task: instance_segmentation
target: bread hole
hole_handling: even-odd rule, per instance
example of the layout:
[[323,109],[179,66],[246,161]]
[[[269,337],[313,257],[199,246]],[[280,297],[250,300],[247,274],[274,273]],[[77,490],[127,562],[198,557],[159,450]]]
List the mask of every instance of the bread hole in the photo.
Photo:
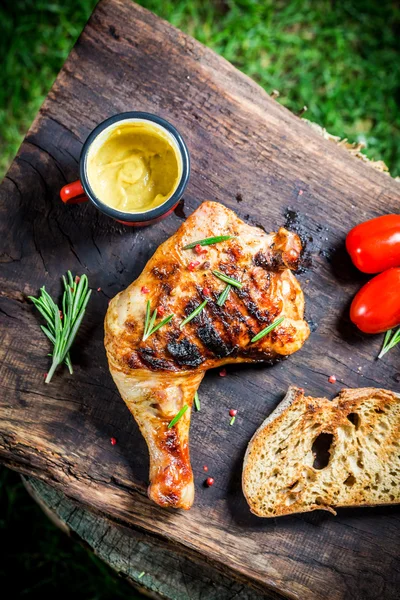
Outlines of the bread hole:
[[291,490],[296,486],[299,481],[300,480],[295,480],[293,484],[289,485],[287,489],[290,490]]
[[380,414],[382,414],[386,411],[382,410],[384,409],[379,408],[375,409],[375,413]]
[[303,470],[302,473],[303,478],[307,481],[315,481],[316,477],[316,473],[310,470]]
[[323,498],[319,496],[317,496],[315,500],[315,504],[320,505],[324,504]]
[[285,505],[288,506],[289,506],[295,503],[297,499],[295,494],[291,493],[292,494],[289,494],[285,501]]
[[330,458],[330,448],[332,444],[333,440],[333,434],[325,433],[320,433],[314,441],[312,448],[312,452],[314,456],[313,468],[319,470],[323,469],[328,465]]
[[320,426],[321,428],[321,424],[320,423],[316,423],[312,425],[311,430],[314,430],[319,428]]
[[360,422],[360,418],[358,414],[356,413],[350,413],[347,415],[347,419],[354,425],[356,430],[359,428]]
[[355,479],[354,475],[350,474],[344,482],[344,485],[352,487],[350,486],[352,486],[356,483],[356,479]]
[[395,500],[395,496],[392,494],[390,494],[389,497],[391,501],[394,501]]

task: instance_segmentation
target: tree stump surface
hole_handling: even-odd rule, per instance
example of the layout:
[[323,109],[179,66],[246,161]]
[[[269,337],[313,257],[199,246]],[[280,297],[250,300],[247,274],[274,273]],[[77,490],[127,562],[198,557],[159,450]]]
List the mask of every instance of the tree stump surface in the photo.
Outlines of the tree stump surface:
[[199,562],[178,547],[161,539],[157,539],[136,528],[115,524],[101,516],[92,512],[73,502],[58,490],[35,478],[23,476],[23,482],[29,493],[54,523],[74,539],[80,542],[136,587],[139,591],[158,599],[183,600],[233,600],[234,598],[242,600],[282,600],[283,597],[272,592],[266,593],[258,593],[253,589],[214,569],[212,565],[203,562]]
[[[1,200],[1,270],[0,307],[1,315],[0,460],[9,467],[42,480],[73,501],[110,520],[163,541],[176,550],[270,594],[302,599],[396,599],[399,591],[400,518],[398,506],[339,510],[337,517],[321,512],[262,521],[251,514],[241,492],[241,469],[245,448],[254,431],[283,397],[289,384],[297,384],[314,396],[335,396],[341,387],[378,386],[400,391],[398,357],[395,349],[379,361],[375,360],[382,338],[360,335],[349,322],[347,306],[365,278],[353,268],[343,248],[347,230],[361,220],[398,210],[400,184],[365,164],[312,130],[221,57],[129,0],[101,0],[91,17],[42,106],[0,188]],[[308,268],[298,275],[306,295],[307,317],[314,331],[302,350],[275,366],[229,366],[225,379],[210,371],[201,385],[202,411],[194,415],[191,430],[191,453],[196,482],[195,506],[188,512],[164,510],[147,500],[148,455],[144,441],[110,378],[103,345],[103,321],[109,299],[134,280],[159,244],[170,236],[205,198],[222,202],[248,222],[275,232],[281,224],[300,232],[306,245]],[[93,127],[112,114],[129,110],[153,111],[176,125],[187,142],[192,160],[192,175],[181,206],[168,218],[148,228],[130,229],[98,213],[92,205],[64,206],[58,198],[60,187],[78,177],[78,161],[82,144]],[[55,297],[61,292],[60,276],[68,270],[87,273],[94,292],[72,354],[74,376],[60,368],[49,387],[42,381],[48,368],[48,344],[39,327],[40,317],[27,299],[43,285]],[[215,480],[213,488],[204,488],[204,463]],[[230,428],[228,411],[231,407],[240,409],[235,425]],[[337,385],[327,384],[331,373],[337,376]],[[110,445],[110,436],[118,438],[115,446]]]

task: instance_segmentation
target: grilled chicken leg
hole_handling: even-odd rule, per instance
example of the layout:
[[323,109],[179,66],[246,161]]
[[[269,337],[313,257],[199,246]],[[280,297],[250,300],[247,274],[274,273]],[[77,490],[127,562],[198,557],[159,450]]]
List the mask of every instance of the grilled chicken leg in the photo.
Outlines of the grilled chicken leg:
[[[111,373],[124,401],[135,418],[146,440],[150,454],[150,478],[149,495],[158,505],[189,509],[193,502],[194,494],[193,476],[190,464],[188,440],[192,401],[206,370],[232,362],[262,362],[297,351],[308,337],[309,329],[304,319],[304,300],[301,288],[291,271],[297,267],[301,250],[301,243],[297,235],[282,228],[277,233],[265,234],[262,230],[245,224],[230,210],[216,202],[204,202],[186,221],[173,236],[161,245],[147,264],[139,278],[110,302],[105,321],[105,344]],[[172,319],[143,341],[147,304],[149,300],[152,313],[157,309],[156,325],[169,315],[173,315]],[[214,269],[242,283],[242,288],[232,287],[223,306],[218,305],[217,300],[227,284],[212,273]],[[234,236],[227,241],[187,250],[182,248],[196,240],[225,235]],[[252,344],[252,338],[280,317],[285,318],[274,330]],[[202,311],[181,329],[180,324],[205,300],[209,300]],[[186,404],[187,410],[171,428],[167,426]]]

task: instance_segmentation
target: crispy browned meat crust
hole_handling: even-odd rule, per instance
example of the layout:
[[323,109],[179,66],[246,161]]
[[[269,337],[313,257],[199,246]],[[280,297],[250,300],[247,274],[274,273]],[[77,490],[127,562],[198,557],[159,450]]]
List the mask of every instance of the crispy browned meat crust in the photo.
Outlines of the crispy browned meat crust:
[[[147,264],[140,277],[110,302],[105,322],[105,343],[111,372],[124,400],[137,420],[149,446],[151,460],[150,477],[150,495],[158,504],[189,508],[193,499],[193,483],[188,450],[188,432],[190,421],[190,408],[176,426],[168,430],[167,425],[184,404],[191,406],[194,394],[207,369],[233,362],[257,362],[268,361],[280,355],[289,355],[300,348],[309,335],[309,329],[304,319],[304,300],[302,291],[291,270],[297,268],[302,246],[297,235],[282,228],[277,233],[267,234],[257,228],[246,225],[230,210],[218,203],[204,202],[187,220],[173,236],[161,245]],[[149,299],[152,311],[161,306],[165,316],[173,314],[174,319],[142,342],[146,305]],[[199,255],[193,250],[182,250],[187,243],[218,235],[233,235],[233,239],[206,248],[207,253]],[[224,306],[218,306],[217,301],[226,284],[212,274],[212,270],[217,270],[242,282],[242,289],[232,289]],[[279,316],[285,316],[283,323],[255,344],[250,340]],[[205,299],[209,300],[204,310],[181,330],[179,324]],[[200,262],[193,271],[189,269],[189,263]],[[147,294],[142,292],[143,286],[149,290]]]

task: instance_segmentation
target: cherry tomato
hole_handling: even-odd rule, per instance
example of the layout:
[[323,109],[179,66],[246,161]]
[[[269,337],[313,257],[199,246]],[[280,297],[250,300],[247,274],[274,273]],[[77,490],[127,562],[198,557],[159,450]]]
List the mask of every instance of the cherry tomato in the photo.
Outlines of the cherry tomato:
[[360,270],[366,273],[378,273],[390,268],[400,266],[400,215],[391,214],[372,219],[360,224],[353,228],[346,237],[346,247],[355,266]]
[[384,332],[400,324],[400,268],[393,268],[387,270],[373,278],[362,287],[353,299],[350,310],[350,317],[352,322],[363,332],[372,334]]

